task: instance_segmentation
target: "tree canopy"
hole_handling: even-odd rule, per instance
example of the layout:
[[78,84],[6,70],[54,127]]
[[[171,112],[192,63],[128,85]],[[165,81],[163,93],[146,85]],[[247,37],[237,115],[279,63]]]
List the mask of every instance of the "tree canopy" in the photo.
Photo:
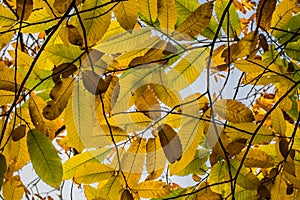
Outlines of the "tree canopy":
[[[300,85],[300,5],[298,0],[262,0],[258,2],[250,0],[216,0],[210,1],[182,0],[2,0],[0,6],[0,155],[0,177],[1,197],[6,200],[31,199],[72,199],[73,187],[82,188],[86,199],[119,199],[123,200],[140,199],[189,199],[193,200],[244,199],[300,199],[300,169],[299,93]],[[35,180],[29,181],[26,172],[28,165],[36,174]]]

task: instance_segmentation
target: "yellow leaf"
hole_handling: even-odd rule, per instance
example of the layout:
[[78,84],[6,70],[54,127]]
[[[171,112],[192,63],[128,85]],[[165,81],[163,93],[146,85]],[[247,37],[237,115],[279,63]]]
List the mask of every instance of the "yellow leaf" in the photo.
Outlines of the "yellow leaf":
[[20,87],[20,85],[23,79],[23,77],[17,72],[15,77],[15,71],[13,68],[9,68],[2,62],[0,62],[0,90],[4,90],[14,92],[18,91]]
[[113,10],[118,22],[124,29],[129,31],[133,29],[137,21],[138,12],[137,1],[135,0],[127,0],[129,1],[119,2],[118,4]]
[[255,32],[251,32],[247,34],[239,41],[237,43],[230,46],[230,61],[228,61],[228,51],[223,51],[222,56],[223,57],[225,58],[225,62],[228,63],[230,63],[235,60],[239,58],[244,58],[242,57],[249,56],[255,49],[258,41],[258,37],[256,33]]
[[208,104],[208,100],[205,96],[200,93],[195,93],[193,94],[192,94],[183,99],[182,104],[181,102],[181,107],[178,108],[178,112],[181,112],[185,114],[185,113],[189,114],[190,113],[197,114],[199,111],[200,110],[207,108]]
[[[291,18],[292,18],[294,9],[297,8],[298,4],[298,1],[296,0],[283,0],[277,5],[272,15],[271,26],[272,27],[280,28],[284,28],[285,26]],[[275,35],[281,31],[273,30],[270,32],[274,35]]]
[[208,56],[208,49],[206,48],[198,48],[191,51],[176,64],[175,67],[170,70],[167,74],[171,86],[177,90],[180,90],[187,87],[197,79],[200,75],[202,71],[206,66],[205,64]]
[[26,21],[26,23],[30,24],[30,26],[23,27],[21,30],[22,33],[35,33],[46,30],[52,27],[57,24],[58,19],[56,20],[54,20],[52,16],[50,16],[45,8],[41,8],[33,10],[29,17]]
[[120,77],[120,93],[118,97],[118,99],[114,107],[112,112],[115,113],[122,112],[127,110],[133,105],[135,100],[133,99],[137,99],[142,93],[145,89],[142,87],[146,87],[149,83],[154,82],[152,81],[153,77],[153,72],[157,71],[160,67],[159,66],[155,66],[155,67],[143,69],[139,69],[133,68],[127,71],[127,73]]
[[182,150],[183,150],[181,141],[179,137],[177,132],[170,126],[167,124],[163,124],[158,127],[159,132],[158,133],[161,145],[164,151],[164,153],[166,157],[170,163],[173,163],[180,160],[182,156]]
[[[83,24],[84,27],[81,27],[81,25],[78,21],[77,27],[78,29],[81,33],[81,35],[83,35],[82,28],[84,28],[87,36],[86,40],[87,38],[88,47],[90,47],[94,45],[103,37],[109,26],[111,21],[111,10],[113,3],[108,6],[100,6],[109,1],[105,0],[103,1],[85,1],[81,9],[80,17],[81,17]],[[86,12],[82,12],[86,10],[90,10]],[[99,7],[96,10],[95,7]]]
[[122,157],[121,162],[121,169],[124,173],[126,178],[127,183],[128,183],[130,187],[138,183],[141,177],[143,170],[145,160],[146,152],[146,140],[147,139],[138,137],[134,140],[133,140],[130,146],[127,151],[126,151]]
[[[146,128],[151,124],[152,120],[141,113],[119,113],[121,114],[117,114],[112,117],[108,119],[110,125],[113,126],[121,128],[124,132],[128,133],[138,131],[144,130]],[[102,122],[102,124],[106,123],[107,122]]]
[[161,181],[146,181],[138,184],[133,188],[133,190],[137,190],[140,197],[145,198],[158,198],[163,197],[170,193],[170,189],[168,185],[165,183]]
[[52,140],[55,136],[55,133],[63,124],[62,120],[58,118],[52,121],[45,119],[42,113],[43,112],[43,108],[47,105],[46,103],[41,97],[37,96],[33,96],[28,100],[29,106],[30,115],[33,125],[34,123],[35,128],[43,133]]
[[161,29],[168,34],[172,33],[174,30],[177,19],[177,12],[175,2],[175,0],[159,0],[158,3],[158,17]]
[[257,26],[259,26],[263,28],[268,31],[269,31],[271,23],[272,17],[272,15],[275,9],[277,0],[260,0],[257,9],[256,16],[257,20],[256,21]]
[[239,102],[235,100],[227,99],[223,99],[217,101],[214,106],[214,109],[217,114],[224,119],[225,119],[231,122],[237,123],[250,122],[254,121],[254,117],[251,111],[246,106]]
[[286,131],[286,125],[284,117],[282,112],[281,109],[277,108],[273,110],[271,114],[272,126],[272,127],[275,131],[277,133],[283,136],[285,135]]
[[154,138],[149,138],[146,145],[146,153],[147,151],[146,158],[146,169],[149,174],[146,180],[152,180],[159,177],[162,173],[165,167],[166,163],[166,159],[162,150],[158,136]]
[[149,86],[148,86],[142,95],[137,99],[135,103],[137,111],[144,111],[143,113],[151,119],[156,120],[160,118],[161,117],[161,113],[160,111],[161,109],[160,104],[152,90],[151,90]]
[[33,0],[17,0],[17,10],[16,8],[17,12],[17,13],[19,20],[27,20],[31,14],[33,9]]
[[[274,166],[275,162],[273,158],[269,155],[263,151],[258,149],[254,149],[250,148],[244,161],[245,168],[246,167],[253,168],[251,167],[260,168],[269,168]],[[243,157],[245,152],[240,152],[242,153],[238,154],[235,158],[238,160],[242,160]]]
[[[50,44],[45,48],[45,52],[46,54],[54,65],[59,66],[60,64],[67,63],[72,63],[76,65],[79,63],[78,59],[81,53],[81,49],[77,46],[71,45],[67,46],[63,44]],[[73,61],[78,60],[75,62]]]
[[2,190],[2,194],[5,200],[21,200],[23,196],[24,192],[24,187],[21,181],[19,175],[18,177],[17,175],[8,180],[9,181],[4,182]]
[[103,185],[99,185],[98,191],[99,190],[100,197],[106,200],[113,200],[120,199],[121,195],[121,194],[123,187],[125,187],[123,178],[120,173],[119,175],[114,176],[110,179]]
[[178,135],[181,141],[183,153],[181,159],[177,162],[171,165],[170,166],[170,174],[173,175],[177,174],[181,171],[193,160],[200,141],[204,136],[203,129],[203,122],[199,120],[192,119],[186,123],[182,125],[178,133]]
[[73,89],[75,79],[73,78],[65,78],[60,84],[56,84],[52,89],[50,93],[52,100],[47,102],[47,106],[43,108],[43,115],[46,119],[51,120],[53,120],[60,116],[60,115],[66,107],[68,103],[69,97],[71,96]]
[[254,139],[252,143],[253,144],[269,143],[275,136],[272,132],[271,130],[264,126],[261,126],[257,133],[256,132],[255,137],[253,134],[258,127],[259,126],[258,124],[248,123],[240,123],[236,124],[230,123],[230,127],[226,127],[224,131],[228,134],[229,138],[233,141],[241,139],[245,139],[249,140],[250,138],[254,136]]
[[190,15],[182,24],[177,27],[176,31],[180,32],[182,34],[186,34],[192,37],[194,37],[201,33],[208,25],[210,23],[211,15],[212,17],[213,4],[212,2],[209,2],[205,3],[200,6],[192,13]]
[[149,47],[146,41],[150,39],[151,37],[151,29],[145,28],[140,28],[132,31],[132,33],[124,32],[119,33],[107,38],[107,39],[93,47],[95,49],[101,52],[107,53],[110,54],[128,52],[138,49],[147,48]]
[[[169,84],[163,84],[163,81],[162,84],[151,84],[151,87],[155,94],[159,99],[160,101],[171,108],[175,107],[175,106],[179,105],[180,102],[179,102],[181,99],[178,90],[173,90],[167,85]],[[160,79],[161,82],[164,79]]]
[[15,98],[15,93],[10,91],[0,90],[0,105],[12,104]]
[[[116,58],[116,59],[122,67],[123,66],[127,66],[136,58],[142,57],[146,54],[153,48],[155,48],[156,44],[159,44],[160,40],[160,38],[155,36],[153,37],[150,38],[150,39],[146,41],[142,44],[141,45],[142,48],[139,47],[135,50],[131,50],[133,51],[126,52]],[[143,60],[142,64],[147,63],[147,61],[145,60]]]
[[108,166],[107,165],[96,162],[88,162],[77,168],[79,169],[76,169],[74,179],[77,183],[80,183],[89,184],[101,181],[107,179],[111,178],[115,173],[115,170]]
[[87,200],[105,200],[105,197],[101,198],[101,195],[100,190],[89,185],[85,185],[83,186],[84,190],[84,193]]
[[107,156],[111,151],[111,148],[100,148],[96,150],[86,151],[88,152],[81,153],[67,160],[63,165],[63,180],[65,180],[73,178],[75,175],[76,170],[85,164],[89,162],[102,162]]
[[158,12],[157,10],[158,0],[140,0],[139,3],[139,8],[140,12],[145,19],[152,25],[156,20],[158,15],[157,12]]
[[[0,27],[4,27],[13,25],[16,21],[17,20],[16,17],[12,11],[3,5],[1,3],[0,8]],[[6,33],[4,34],[2,35],[4,35],[8,34]]]

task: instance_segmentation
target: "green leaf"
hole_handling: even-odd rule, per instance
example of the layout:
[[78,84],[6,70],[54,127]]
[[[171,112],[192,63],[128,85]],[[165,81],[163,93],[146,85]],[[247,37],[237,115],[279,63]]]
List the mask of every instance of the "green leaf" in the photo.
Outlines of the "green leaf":
[[[232,3],[229,9],[229,23],[228,20],[228,14],[227,12],[223,21],[222,26],[222,27],[225,33],[226,34],[231,38],[238,37],[240,34],[242,30],[241,26],[241,22],[237,13],[234,5]],[[225,11],[225,9],[230,1],[228,0],[216,0],[215,5],[215,10],[218,21],[220,22],[221,17]],[[228,22],[229,24],[229,30],[228,27]]]
[[4,155],[0,154],[0,191],[3,183],[4,177],[4,176],[6,172],[7,168],[7,165],[6,160]]
[[57,152],[50,139],[44,134],[34,129],[29,131],[28,130],[27,139],[27,143],[28,149],[33,167],[40,178],[46,183],[55,188],[59,188],[62,180],[63,172],[61,160],[57,153]]
[[[248,190],[256,190],[260,184],[259,179],[249,170],[243,166],[242,167],[237,177],[236,183],[241,187]],[[211,170],[208,180],[210,184],[219,183],[221,182],[230,180],[229,173],[228,164],[223,161],[214,165]],[[230,167],[232,175],[232,177],[235,177],[241,163],[237,160],[231,159],[230,162]],[[221,193],[220,191],[224,190],[224,185],[226,184],[221,184],[217,186],[214,186],[211,188],[214,192]]]
[[190,15],[193,12],[199,7],[199,4],[197,0],[175,0],[175,3],[178,15],[177,22],[177,26],[183,23]]
[[300,61],[300,51],[299,47],[300,43],[300,38],[298,41],[294,42],[289,42],[286,47],[285,49],[285,53],[293,59],[299,61]]

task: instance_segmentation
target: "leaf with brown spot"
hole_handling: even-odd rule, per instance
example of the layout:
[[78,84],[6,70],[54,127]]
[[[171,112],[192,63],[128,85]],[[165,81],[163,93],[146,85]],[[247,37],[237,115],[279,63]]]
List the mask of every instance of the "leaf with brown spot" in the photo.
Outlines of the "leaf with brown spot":
[[170,163],[173,163],[180,160],[182,155],[182,145],[179,137],[177,133],[170,125],[166,124],[163,124],[158,127],[159,132],[158,133],[161,145],[164,151],[166,157]]
[[72,1],[73,0],[63,0],[65,1],[59,0],[55,0],[53,6],[56,11],[58,11],[59,14],[62,14],[66,12]]
[[23,138],[26,134],[26,125],[22,124],[24,125],[21,125],[14,129],[12,133],[12,140],[16,142],[17,141],[18,141]]

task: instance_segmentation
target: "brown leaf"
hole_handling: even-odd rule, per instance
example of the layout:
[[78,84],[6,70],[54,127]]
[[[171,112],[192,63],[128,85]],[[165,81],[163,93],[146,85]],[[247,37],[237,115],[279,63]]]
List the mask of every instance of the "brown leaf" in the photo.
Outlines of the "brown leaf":
[[86,70],[82,72],[82,75],[83,83],[86,89],[90,92],[95,95],[97,95],[101,93],[105,92],[106,89],[105,82],[101,77],[92,71],[90,70]]
[[170,163],[174,163],[177,159],[178,162],[181,158],[182,154],[182,145],[179,137],[177,133],[170,125],[166,124],[163,124],[158,127],[159,131],[158,133],[161,145],[164,151],[166,157]]
[[264,35],[262,34],[260,34],[259,37],[260,44],[264,51],[268,51],[268,44]]
[[84,43],[83,39],[79,31],[75,26],[71,25],[67,25],[67,29],[68,39],[71,44],[82,47]]
[[122,192],[121,199],[122,200],[134,200],[132,193],[127,189],[126,189]]
[[59,0],[55,0],[53,6],[56,11],[58,11],[59,14],[62,14],[66,12],[72,1],[73,0],[63,0],[65,1]]
[[73,74],[73,73],[77,71],[77,69],[76,65],[75,65],[71,63],[64,63],[62,64],[57,67],[53,68],[52,73],[52,79],[54,83],[60,83],[61,81],[60,77],[62,74],[62,78],[66,78]]
[[[31,14],[33,10],[33,0],[17,0],[17,11],[18,19],[27,20]],[[23,13],[23,18],[22,16]]]
[[12,140],[16,142],[23,138],[26,134],[26,125],[22,124],[24,125],[21,125],[14,129],[12,133]]
[[268,31],[270,28],[271,21],[272,19],[272,15],[275,9],[277,1],[275,0],[260,0],[257,8],[256,17],[257,26],[259,26],[263,28]]

